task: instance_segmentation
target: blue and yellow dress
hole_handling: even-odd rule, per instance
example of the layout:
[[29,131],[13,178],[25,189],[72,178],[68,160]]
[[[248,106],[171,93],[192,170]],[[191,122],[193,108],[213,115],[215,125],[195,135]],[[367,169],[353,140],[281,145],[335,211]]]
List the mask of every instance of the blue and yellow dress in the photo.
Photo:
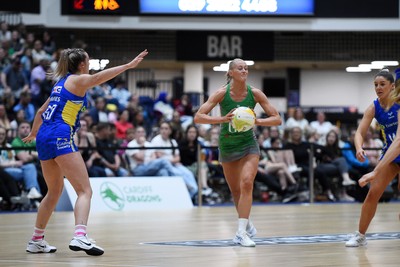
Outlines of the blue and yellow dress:
[[[375,114],[375,118],[379,124],[381,129],[383,138],[384,144],[381,155],[381,159],[386,152],[393,141],[396,135],[398,124],[398,112],[400,108],[399,104],[395,103],[390,109],[386,110],[382,108],[378,100],[379,99],[374,100]],[[400,165],[400,155],[395,158],[394,162]]]
[[51,93],[49,104],[46,110],[42,115],[43,122],[38,132],[36,139],[36,145],[40,161],[41,160],[47,160],[56,158],[58,156],[78,151],[77,147],[74,142],[73,136],[79,127],[79,116],[82,111],[86,110],[87,104],[86,93],[83,97],[70,93],[64,86],[67,79],[71,74],[68,74],[59,80],[54,86]]

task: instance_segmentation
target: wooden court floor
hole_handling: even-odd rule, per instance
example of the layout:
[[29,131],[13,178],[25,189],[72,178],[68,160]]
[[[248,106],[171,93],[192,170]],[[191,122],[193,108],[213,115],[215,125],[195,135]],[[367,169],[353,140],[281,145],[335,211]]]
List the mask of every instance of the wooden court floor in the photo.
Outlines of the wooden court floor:
[[105,255],[98,257],[88,256],[82,252],[73,252],[67,248],[73,232],[73,212],[54,212],[46,233],[46,239],[59,250],[53,254],[30,254],[25,252],[26,243],[31,235],[36,213],[18,213],[0,214],[0,266],[20,267],[108,266],[112,267],[139,266],[175,266],[201,267],[293,266],[400,266],[400,246],[399,221],[400,203],[380,203],[376,215],[369,230],[372,235],[367,246],[360,248],[345,248],[344,241],[357,227],[361,204],[326,204],[254,205],[252,212],[252,218],[258,230],[255,248],[245,248],[233,245],[231,241],[236,229],[236,216],[232,206],[195,208],[184,211],[152,211],[92,213],[89,224],[89,236],[105,249]]

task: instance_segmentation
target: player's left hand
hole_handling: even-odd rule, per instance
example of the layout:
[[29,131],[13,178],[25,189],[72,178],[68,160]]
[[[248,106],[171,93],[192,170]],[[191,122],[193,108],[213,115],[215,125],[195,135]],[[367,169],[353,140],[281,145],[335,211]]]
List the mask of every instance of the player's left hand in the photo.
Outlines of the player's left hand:
[[366,174],[361,177],[358,182],[361,188],[362,187],[363,187],[376,178],[376,174],[373,170],[372,172]]
[[25,143],[30,143],[34,141],[35,141],[36,138],[37,137],[30,134],[29,135],[21,140]]

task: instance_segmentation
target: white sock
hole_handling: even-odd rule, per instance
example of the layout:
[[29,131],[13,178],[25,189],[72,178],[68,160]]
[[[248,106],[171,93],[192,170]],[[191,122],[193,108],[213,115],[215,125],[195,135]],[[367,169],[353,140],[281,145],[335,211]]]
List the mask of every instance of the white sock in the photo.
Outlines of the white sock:
[[251,220],[249,219],[248,218],[248,223],[246,227],[246,230],[249,230],[253,228],[254,226]]
[[238,221],[238,232],[246,231],[246,228],[248,224],[249,220],[245,218],[239,218]]

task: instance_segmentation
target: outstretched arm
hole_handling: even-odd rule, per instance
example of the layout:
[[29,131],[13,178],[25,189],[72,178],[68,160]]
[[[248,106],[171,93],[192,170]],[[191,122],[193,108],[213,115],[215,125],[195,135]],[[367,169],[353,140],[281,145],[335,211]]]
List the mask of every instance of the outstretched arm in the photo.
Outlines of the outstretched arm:
[[82,95],[87,89],[103,83],[113,78],[127,70],[137,67],[144,58],[148,53],[147,48],[134,58],[131,62],[104,70],[92,75],[90,74],[84,74],[80,75],[72,76],[68,79],[65,86],[69,89],[82,91]]

